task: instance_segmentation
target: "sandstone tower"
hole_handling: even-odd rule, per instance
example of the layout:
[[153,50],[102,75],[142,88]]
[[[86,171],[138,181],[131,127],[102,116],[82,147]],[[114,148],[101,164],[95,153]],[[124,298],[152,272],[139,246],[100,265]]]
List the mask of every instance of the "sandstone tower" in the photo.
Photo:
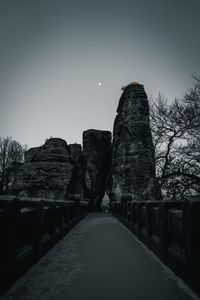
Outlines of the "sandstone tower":
[[83,132],[83,150],[85,161],[85,190],[87,197],[89,200],[89,204],[91,208],[96,210],[100,209],[101,205],[102,199],[105,193],[105,188],[108,172],[110,168],[111,156],[111,132],[107,131],[91,129]]
[[123,93],[120,99],[117,111],[117,115],[114,123],[113,134],[112,164],[109,182],[109,193],[112,199],[119,202],[122,195],[131,195],[133,200],[150,200],[154,199],[155,193],[155,168],[154,147],[152,141],[152,137],[149,122],[149,107],[146,93],[143,86],[136,82],[134,82],[123,88]]

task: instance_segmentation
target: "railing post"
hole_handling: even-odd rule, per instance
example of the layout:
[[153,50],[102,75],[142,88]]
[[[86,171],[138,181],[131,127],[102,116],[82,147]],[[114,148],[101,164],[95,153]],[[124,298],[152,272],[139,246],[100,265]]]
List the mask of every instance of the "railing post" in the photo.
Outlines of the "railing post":
[[127,203],[128,201],[132,201],[132,196],[128,194],[126,195],[122,195],[121,198],[121,209],[122,213],[121,211],[122,222],[126,225],[127,225]]
[[167,253],[168,235],[168,228],[167,230],[168,224],[168,214],[167,209],[168,203],[164,202],[160,202],[159,208],[160,212],[159,214],[160,216],[160,230],[159,234],[160,238],[160,257],[166,264],[167,258]]
[[160,242],[161,244],[160,235],[160,215],[159,202],[157,201],[149,201],[145,204],[148,206],[147,216],[149,227],[149,246],[156,255],[160,256]]

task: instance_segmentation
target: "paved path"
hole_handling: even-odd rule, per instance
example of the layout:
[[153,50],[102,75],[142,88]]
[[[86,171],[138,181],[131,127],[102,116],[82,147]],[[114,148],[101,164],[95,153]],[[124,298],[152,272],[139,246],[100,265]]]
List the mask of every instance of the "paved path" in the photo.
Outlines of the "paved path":
[[194,295],[189,295],[190,291],[187,293],[181,285],[181,281],[159,262],[141,243],[137,241],[133,235],[110,214],[91,213],[83,220],[61,241],[50,251],[20,279],[19,279],[2,299],[27,300],[136,300],[184,300],[199,299]]

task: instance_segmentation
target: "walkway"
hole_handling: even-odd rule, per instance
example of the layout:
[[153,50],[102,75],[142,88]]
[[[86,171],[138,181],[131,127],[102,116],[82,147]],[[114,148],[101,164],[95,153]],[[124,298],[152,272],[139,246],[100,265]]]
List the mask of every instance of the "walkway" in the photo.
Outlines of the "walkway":
[[17,300],[107,300],[184,300],[199,299],[194,295],[190,295],[190,291],[187,293],[184,286],[179,279],[156,259],[154,255],[150,252],[126,229],[110,214],[91,213],[74,228],[70,233],[51,250],[19,280],[13,286],[2,299]]

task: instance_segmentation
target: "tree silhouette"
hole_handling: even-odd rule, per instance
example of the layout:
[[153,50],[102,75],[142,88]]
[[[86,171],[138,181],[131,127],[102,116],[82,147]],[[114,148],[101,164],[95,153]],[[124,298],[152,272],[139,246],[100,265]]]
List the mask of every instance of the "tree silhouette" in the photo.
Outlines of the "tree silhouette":
[[156,154],[156,167],[157,175],[160,186],[163,191],[167,191],[168,197],[178,199],[182,198],[187,195],[200,191],[200,80],[197,76],[193,76],[194,80],[193,86],[185,94],[182,99],[176,99],[170,104],[164,96],[160,95],[158,97],[155,101],[151,101],[150,106],[150,112],[151,125]]
[[4,193],[7,194],[9,189],[10,184],[11,184],[15,177],[15,176],[24,160],[24,152],[26,151],[27,147],[28,146],[23,145],[9,137],[0,137],[0,193]]

